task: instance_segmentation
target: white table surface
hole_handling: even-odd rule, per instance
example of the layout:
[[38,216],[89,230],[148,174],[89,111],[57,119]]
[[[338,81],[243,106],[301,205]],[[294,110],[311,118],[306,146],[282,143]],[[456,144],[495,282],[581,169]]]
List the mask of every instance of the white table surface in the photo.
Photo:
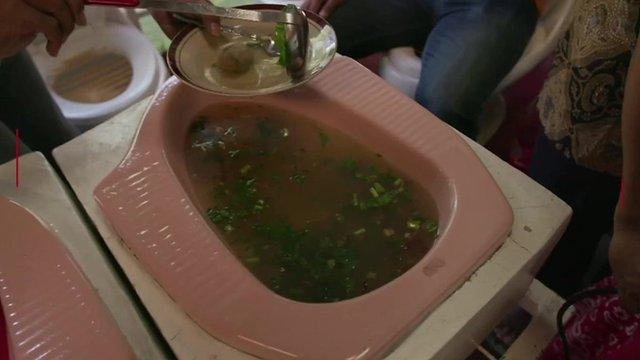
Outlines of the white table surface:
[[118,325],[139,359],[166,359],[168,354],[159,344],[163,341],[149,329],[148,322],[141,313],[142,306],[136,303],[129,287],[125,285],[122,277],[114,269],[110,256],[103,250],[101,242],[90,231],[70,197],[70,192],[41,153],[31,153],[20,157],[20,188],[15,187],[15,160],[0,166],[0,195],[13,201],[26,208],[45,223],[67,248],[98,294],[113,315]]
[[[468,355],[486,336],[499,321],[506,311],[514,307],[527,289],[537,268],[563,231],[570,217],[571,211],[567,205],[523,174],[502,161],[477,144],[469,143],[494,177],[514,210],[515,220],[512,233],[503,246],[451,296],[431,314],[389,355],[388,359],[460,359]],[[194,323],[141,266],[107,223],[92,196],[93,189],[123,158],[128,150],[149,100],[137,104],[109,121],[56,149],[54,155],[65,176],[105,241],[174,352],[181,359],[253,359],[248,356],[216,340]]]

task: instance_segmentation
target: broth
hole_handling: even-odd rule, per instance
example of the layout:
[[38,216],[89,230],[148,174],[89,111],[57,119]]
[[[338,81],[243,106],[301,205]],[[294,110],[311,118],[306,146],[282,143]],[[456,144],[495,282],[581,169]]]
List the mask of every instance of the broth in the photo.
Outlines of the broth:
[[421,260],[431,247],[437,235],[436,208],[434,202],[422,188],[405,178],[387,164],[381,155],[371,152],[343,134],[281,110],[254,105],[220,105],[207,109],[189,129],[186,153],[187,169],[200,207],[206,214],[215,230],[239,260],[264,284],[277,294],[296,301],[320,303],[340,301],[362,295],[388,283],[405,272]]
[[[205,72],[205,77],[210,81],[217,84],[223,88],[236,89],[262,89],[272,87],[291,80],[284,67],[279,64],[277,57],[270,56],[258,46],[254,45],[242,45],[250,42],[245,38],[239,37],[224,43],[221,38],[221,43],[216,50],[216,61]],[[243,61],[247,64],[239,65],[237,64],[223,64],[230,61],[229,56],[221,55],[225,49],[230,49],[232,46],[243,50],[236,54],[236,57],[249,57]]]

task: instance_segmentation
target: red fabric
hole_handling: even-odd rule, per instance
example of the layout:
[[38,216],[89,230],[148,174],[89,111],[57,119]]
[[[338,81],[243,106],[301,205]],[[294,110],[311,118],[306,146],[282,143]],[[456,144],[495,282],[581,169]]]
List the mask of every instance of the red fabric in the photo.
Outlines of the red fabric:
[[0,308],[0,360],[7,360],[9,359],[9,355],[7,338],[7,334],[5,321],[4,316],[1,305]]
[[[567,323],[565,327],[565,332],[569,341],[572,359],[589,360],[640,360],[640,315],[632,315],[623,310],[619,304],[618,296],[609,296],[586,299],[575,305],[575,313]],[[565,359],[560,338],[556,337],[543,353],[540,359],[547,360]],[[615,286],[615,281],[611,276],[597,284],[594,288],[605,288]]]
[[526,173],[533,154],[536,140],[541,129],[537,108],[537,99],[553,62],[553,56],[550,56],[517,81],[502,92],[506,105],[506,114],[504,122],[485,147],[515,167]]
[[534,0],[534,2],[537,8],[539,13],[542,14],[547,9],[549,4],[549,0]]

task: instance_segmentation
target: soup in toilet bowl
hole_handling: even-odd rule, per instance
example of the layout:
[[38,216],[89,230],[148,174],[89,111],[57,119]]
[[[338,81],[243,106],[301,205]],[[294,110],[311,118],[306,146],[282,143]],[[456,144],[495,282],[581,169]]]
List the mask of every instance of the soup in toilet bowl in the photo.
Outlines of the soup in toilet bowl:
[[254,104],[238,105],[217,105],[204,111],[191,126],[186,144],[186,167],[200,207],[216,231],[235,255],[262,283],[281,296],[303,302],[334,302],[360,296],[384,285],[404,273],[424,257],[431,247],[437,235],[437,210],[434,202],[423,189],[389,165],[382,156],[367,149],[341,133],[285,111]]

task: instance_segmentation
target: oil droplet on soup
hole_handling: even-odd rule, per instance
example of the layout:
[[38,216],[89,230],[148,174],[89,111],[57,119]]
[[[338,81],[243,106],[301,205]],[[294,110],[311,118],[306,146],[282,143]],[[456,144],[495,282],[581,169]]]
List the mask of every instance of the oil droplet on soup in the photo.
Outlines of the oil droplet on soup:
[[424,190],[392,168],[381,156],[370,151],[343,134],[281,110],[248,104],[218,106],[207,109],[193,124],[189,130],[186,153],[186,163],[197,201],[214,228],[229,248],[258,279],[273,291],[292,300],[319,303],[339,301],[363,295],[397,278],[421,260],[431,247],[438,232],[435,204]]

